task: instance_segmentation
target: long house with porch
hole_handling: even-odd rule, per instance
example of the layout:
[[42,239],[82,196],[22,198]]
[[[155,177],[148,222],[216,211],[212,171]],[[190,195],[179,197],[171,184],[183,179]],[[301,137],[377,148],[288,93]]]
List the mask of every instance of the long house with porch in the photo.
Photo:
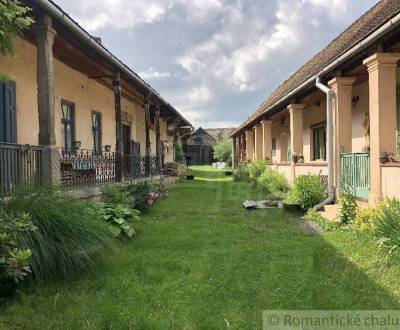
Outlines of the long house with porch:
[[162,174],[164,164],[174,161],[174,141],[191,128],[191,124],[169,103],[125,64],[103,46],[100,39],[91,35],[54,3],[47,0],[27,0],[22,2],[32,9],[31,15],[36,22],[14,41],[15,54],[0,57],[0,192],[6,192],[19,183],[29,180],[74,186],[86,186],[146,176]]
[[[328,176],[327,141],[332,138],[332,180],[337,195],[343,186],[347,186],[361,199],[369,200],[371,206],[384,198],[400,197],[400,84],[400,0],[382,0],[351,25],[324,49],[310,60],[274,91],[246,121],[232,134],[234,158],[234,166],[241,162],[269,159],[277,170],[285,174],[290,183],[298,176],[310,173]],[[318,78],[332,97],[331,100],[315,85]],[[327,114],[331,113],[331,131],[327,125]]]

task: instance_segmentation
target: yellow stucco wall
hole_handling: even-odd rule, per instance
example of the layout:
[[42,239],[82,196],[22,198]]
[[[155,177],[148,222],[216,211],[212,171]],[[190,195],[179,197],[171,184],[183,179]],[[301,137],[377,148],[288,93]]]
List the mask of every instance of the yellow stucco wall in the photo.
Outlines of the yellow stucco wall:
[[387,167],[383,166],[381,167],[382,175],[382,194],[385,199],[385,197],[392,198],[400,198],[400,167]]
[[313,156],[313,152],[312,129],[311,127],[322,122],[326,122],[326,101],[322,101],[319,106],[314,105],[305,109],[303,113],[303,154],[305,162],[309,162],[314,161]]
[[362,152],[364,149],[366,143],[364,127],[363,126],[366,116],[369,111],[369,90],[368,81],[353,87],[352,97],[359,97],[359,101],[356,106],[352,108],[352,152]]
[[0,56],[0,74],[9,76],[16,81],[16,96],[17,118],[17,142],[21,144],[38,144],[38,124],[37,101],[36,56],[36,47],[21,38],[16,38],[14,45],[15,51],[15,55]]
[[[75,109],[75,139],[82,142],[82,149],[93,149],[91,114],[92,110],[102,113],[102,145],[111,145],[113,151],[115,147],[115,112],[113,91],[94,80],[68,66],[55,58],[54,63],[55,79],[54,83],[55,89],[55,128],[57,145],[61,146],[61,99],[74,103]],[[18,144],[38,144],[38,128],[36,61],[36,46],[18,37],[15,41],[15,54],[1,57],[0,62],[0,74],[7,75],[16,81],[17,90],[16,95]],[[145,151],[145,120],[143,106],[138,103],[130,101],[123,97],[121,101],[122,110],[130,114],[132,119],[131,138],[140,142],[142,156]],[[151,143],[153,147],[155,155],[155,144]]]

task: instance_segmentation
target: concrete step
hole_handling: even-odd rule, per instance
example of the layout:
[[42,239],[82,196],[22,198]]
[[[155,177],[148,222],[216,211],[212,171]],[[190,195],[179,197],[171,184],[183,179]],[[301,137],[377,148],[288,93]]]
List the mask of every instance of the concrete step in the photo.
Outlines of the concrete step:
[[334,221],[337,216],[339,213],[340,209],[339,205],[335,204],[331,204],[333,205],[325,205],[324,208],[320,213],[322,216],[329,220]]

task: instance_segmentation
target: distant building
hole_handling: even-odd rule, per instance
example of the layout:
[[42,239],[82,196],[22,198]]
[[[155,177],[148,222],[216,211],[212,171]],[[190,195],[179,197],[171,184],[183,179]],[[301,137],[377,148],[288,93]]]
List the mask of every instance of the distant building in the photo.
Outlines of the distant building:
[[205,131],[209,134],[218,142],[220,142],[224,140],[229,139],[230,135],[237,129],[235,128],[211,128],[209,129],[205,129]]
[[211,164],[213,159],[213,150],[212,146],[216,143],[216,139],[210,135],[207,131],[200,127],[191,133],[186,135],[182,137],[182,148],[185,155],[187,164],[190,165],[204,165]]

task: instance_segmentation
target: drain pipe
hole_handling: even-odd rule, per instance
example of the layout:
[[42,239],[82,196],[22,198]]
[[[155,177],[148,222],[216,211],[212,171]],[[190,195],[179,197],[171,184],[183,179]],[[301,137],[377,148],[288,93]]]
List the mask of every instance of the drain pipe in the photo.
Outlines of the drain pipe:
[[321,78],[317,77],[316,82],[316,87],[326,94],[326,101],[327,123],[327,150],[328,172],[328,197],[318,205],[314,206],[314,210],[320,210],[326,205],[333,204],[335,201],[334,172],[333,161],[333,111],[332,106],[333,94],[332,90],[325,85],[321,83],[320,79]]

